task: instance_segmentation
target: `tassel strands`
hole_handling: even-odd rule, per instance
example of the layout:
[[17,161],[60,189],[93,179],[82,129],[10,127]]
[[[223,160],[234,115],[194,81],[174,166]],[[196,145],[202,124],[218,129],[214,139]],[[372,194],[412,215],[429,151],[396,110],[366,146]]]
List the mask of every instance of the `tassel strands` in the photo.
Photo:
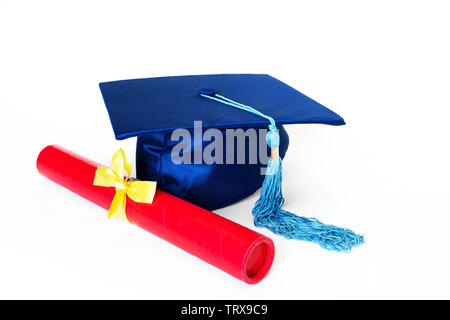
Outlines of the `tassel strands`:
[[282,162],[278,155],[279,137],[277,131],[269,131],[267,135],[267,140],[268,144],[271,149],[271,160],[268,161],[265,178],[261,190],[259,199],[252,210],[255,226],[260,227],[265,227],[276,234],[284,236],[286,238],[313,242],[328,250],[332,250],[340,252],[349,252],[352,248],[365,242],[363,236],[359,235],[348,229],[325,224],[314,218],[304,218],[282,209],[284,203],[284,199],[282,193]]
[[244,105],[218,94],[216,90],[212,89],[201,89],[199,93],[201,96],[254,114],[262,117],[266,119],[270,122],[269,129],[266,138],[267,143],[271,150],[271,159],[268,161],[265,178],[261,189],[260,196],[252,211],[255,226],[260,227],[264,227],[277,234],[283,236],[288,239],[292,239],[308,241],[316,243],[325,249],[340,252],[349,252],[354,247],[364,243],[364,237],[359,235],[348,229],[325,224],[314,218],[304,218],[282,209],[284,203],[284,199],[282,193],[282,161],[279,155],[279,147],[280,139],[274,119],[249,106]]

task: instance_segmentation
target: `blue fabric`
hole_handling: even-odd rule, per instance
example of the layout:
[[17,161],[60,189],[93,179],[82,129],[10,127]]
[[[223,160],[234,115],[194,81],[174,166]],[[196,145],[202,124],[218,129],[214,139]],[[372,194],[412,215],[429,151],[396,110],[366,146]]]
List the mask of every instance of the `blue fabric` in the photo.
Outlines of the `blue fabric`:
[[[259,111],[274,118],[280,131],[280,155],[284,158],[290,139],[281,124],[302,123],[319,123],[333,125],[344,125],[344,121],[340,116],[277,79],[265,74],[221,74],[215,75],[181,76],[126,80],[100,83],[100,87],[116,138],[121,139],[138,136],[136,160],[137,178],[143,180],[156,180],[159,188],[209,210],[217,209],[234,203],[252,194],[260,188],[265,177],[259,173],[263,164],[186,164],[174,165],[170,156],[172,148],[176,142],[170,142],[170,134],[174,129],[181,128],[192,129],[195,121],[202,121],[203,128],[267,128],[269,121],[257,115],[227,107],[199,95],[199,90],[203,89],[205,94],[218,93],[224,96],[232,97],[243,104],[258,106]],[[195,148],[193,140],[191,148]]]
[[[137,179],[157,181],[158,187],[163,190],[209,210],[213,210],[228,206],[241,200],[256,192],[262,185],[265,176],[260,174],[261,164],[249,164],[246,158],[246,164],[216,164],[212,165],[204,164],[186,164],[174,164],[171,159],[171,150],[177,142],[170,139],[170,133],[159,133],[138,136],[136,157]],[[289,136],[281,124],[279,128],[280,140],[280,157],[285,156],[289,143]],[[197,142],[192,140],[190,151],[194,150]],[[201,145],[202,151],[209,142],[205,142]],[[234,163],[238,162],[235,156]],[[226,130],[221,130],[224,135]],[[269,150],[265,151],[270,154]]]
[[231,97],[242,104],[257,106],[259,111],[274,118],[278,124],[309,123],[319,123],[333,125],[341,125],[345,124],[344,120],[337,114],[284,83],[268,75],[260,74],[224,74],[216,75],[180,76],[115,81],[100,83],[100,87],[117,140],[154,132],[167,132],[179,128],[192,128],[194,120],[202,120],[204,128],[212,127],[216,128],[253,127],[265,125],[268,121],[256,115],[246,112],[240,112],[231,108],[225,108],[216,102],[199,96],[199,90],[203,88],[211,88],[221,95]]

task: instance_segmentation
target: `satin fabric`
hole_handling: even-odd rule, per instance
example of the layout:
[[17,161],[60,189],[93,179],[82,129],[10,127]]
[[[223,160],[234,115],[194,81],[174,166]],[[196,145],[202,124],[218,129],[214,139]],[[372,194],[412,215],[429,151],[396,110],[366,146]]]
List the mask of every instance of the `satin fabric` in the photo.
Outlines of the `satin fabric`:
[[211,88],[215,90],[221,95],[252,107],[274,119],[277,124],[312,123],[319,123],[331,125],[345,125],[342,117],[324,106],[284,83],[268,75],[260,74],[220,74],[212,75],[180,76],[113,81],[100,83],[100,88],[106,105],[116,138],[121,139],[157,132],[168,132],[180,128],[193,128],[194,122],[201,120],[203,128],[238,128],[263,126],[268,124],[267,120],[257,115],[230,107],[205,98],[199,95],[199,90],[203,88]]
[[[192,131],[196,121],[202,121],[202,129],[217,128],[224,132],[225,128],[266,128],[269,124],[267,120],[258,115],[236,109],[201,96],[198,91],[204,88],[209,88],[235,101],[252,107],[274,119],[280,131],[281,138],[280,155],[284,157],[288,144],[288,136],[281,124],[289,124],[320,123],[330,125],[345,125],[344,119],[334,112],[286,84],[266,74],[218,74],[165,77],[114,81],[100,83],[100,87],[115,135],[119,140],[137,136],[137,177],[142,180],[157,181],[159,188],[207,209],[214,210],[234,203],[250,195],[260,188],[264,179],[260,172],[261,164],[185,164],[175,165],[171,159],[171,150],[176,143],[169,140],[172,130],[183,128]],[[200,142],[202,150],[210,142]],[[198,142],[193,141],[190,147],[193,149]]]
[[[245,147],[246,155],[245,164],[237,164],[237,152],[235,143],[234,164],[193,164],[193,156],[190,164],[176,164],[172,161],[171,154],[173,147],[180,142],[171,140],[170,133],[158,132],[139,136],[137,142],[136,159],[137,177],[141,180],[157,181],[158,188],[206,209],[215,210],[235,203],[251,195],[260,188],[264,179],[260,169],[264,167],[259,158],[256,164],[249,164],[248,157],[249,151],[248,138]],[[289,143],[289,137],[283,126],[279,124],[280,142],[280,156],[284,159]],[[192,139],[189,149],[192,156],[194,148],[201,146],[202,152],[210,142],[199,141]],[[265,136],[260,137],[260,128],[256,128],[258,140],[262,138],[265,142]],[[226,129],[220,129],[225,142]],[[224,163],[225,161],[226,147],[224,145]],[[271,153],[265,144],[267,154]],[[193,138],[193,131],[189,130]],[[267,126],[261,128],[267,129]]]

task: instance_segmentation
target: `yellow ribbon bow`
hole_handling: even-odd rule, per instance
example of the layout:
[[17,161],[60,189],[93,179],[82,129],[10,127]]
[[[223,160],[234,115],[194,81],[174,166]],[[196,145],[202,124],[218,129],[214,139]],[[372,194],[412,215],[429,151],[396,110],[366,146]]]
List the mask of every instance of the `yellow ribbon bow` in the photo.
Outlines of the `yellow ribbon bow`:
[[[116,193],[110,207],[108,214],[109,219],[118,217],[128,222],[128,219],[125,211],[126,205],[126,196],[130,197],[133,201],[143,203],[152,203],[156,190],[156,181],[141,181],[130,179],[132,165],[126,156],[124,151],[120,148],[113,155],[111,164],[111,168],[99,166],[96,171],[93,185],[107,187],[116,187]],[[125,177],[125,171],[129,174]]]

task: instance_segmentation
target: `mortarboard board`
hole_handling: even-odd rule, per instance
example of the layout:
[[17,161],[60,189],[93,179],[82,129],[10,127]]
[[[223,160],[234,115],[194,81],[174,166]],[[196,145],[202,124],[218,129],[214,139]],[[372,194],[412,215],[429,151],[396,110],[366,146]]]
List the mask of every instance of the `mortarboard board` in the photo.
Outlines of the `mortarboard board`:
[[169,132],[178,128],[192,128],[194,120],[201,120],[204,128],[212,127],[221,128],[265,126],[267,121],[249,113],[241,112],[218,105],[199,96],[199,90],[205,88],[213,88],[222,94],[248,105],[258,106],[258,110],[273,117],[278,124],[311,123],[319,123],[333,125],[341,125],[345,124],[344,120],[337,114],[284,83],[268,75],[262,74],[223,74],[217,75],[179,76],[114,81],[100,83],[101,90],[110,118],[116,138],[121,139],[157,132]]
[[[340,250],[335,243],[323,243],[310,233],[324,233],[323,224],[315,226],[315,220],[309,221],[307,227],[301,220],[302,227],[290,235],[285,232],[286,226],[267,217],[262,211],[278,212],[280,216],[290,213],[280,209],[284,201],[281,194],[281,159],[285,156],[290,139],[282,124],[318,123],[332,125],[344,125],[344,120],[339,115],[284,83],[268,75],[262,74],[221,74],[215,75],[180,76],[125,80],[99,83],[116,138],[123,139],[137,136],[136,168],[138,179],[156,181],[159,188],[207,209],[212,210],[227,206],[249,196],[263,186],[259,204],[266,207],[260,212],[254,208],[255,222],[289,238],[298,238],[314,241],[329,249]],[[224,140],[231,134],[229,129],[255,129],[256,141],[267,140],[268,145],[263,148],[274,150],[281,157],[267,163],[249,161],[251,139],[244,140],[244,150],[237,150],[237,146],[224,144],[223,153],[232,155],[228,161],[217,161],[217,149],[214,153],[215,163],[196,161],[195,150],[200,150],[200,156],[211,141]],[[181,142],[173,137],[174,130],[185,129],[193,138],[179,151],[182,157],[193,161],[174,162],[173,149]],[[350,249],[354,242],[361,243],[362,239],[346,234],[347,229],[335,228],[329,231],[335,235],[340,233],[338,241],[343,251]],[[195,139],[196,130],[200,130],[202,137],[208,129],[216,129],[213,140]],[[268,164],[269,178],[261,174],[261,168]],[[278,128],[276,135],[271,135],[259,129],[266,129],[269,123],[269,133]],[[243,151],[246,156],[242,164],[237,159]],[[297,236],[298,232],[306,232],[310,236]],[[255,220],[264,215],[265,222]],[[273,192],[278,194],[276,201],[272,196]],[[292,221],[292,216],[282,219]],[[262,198],[269,193],[267,200]]]

